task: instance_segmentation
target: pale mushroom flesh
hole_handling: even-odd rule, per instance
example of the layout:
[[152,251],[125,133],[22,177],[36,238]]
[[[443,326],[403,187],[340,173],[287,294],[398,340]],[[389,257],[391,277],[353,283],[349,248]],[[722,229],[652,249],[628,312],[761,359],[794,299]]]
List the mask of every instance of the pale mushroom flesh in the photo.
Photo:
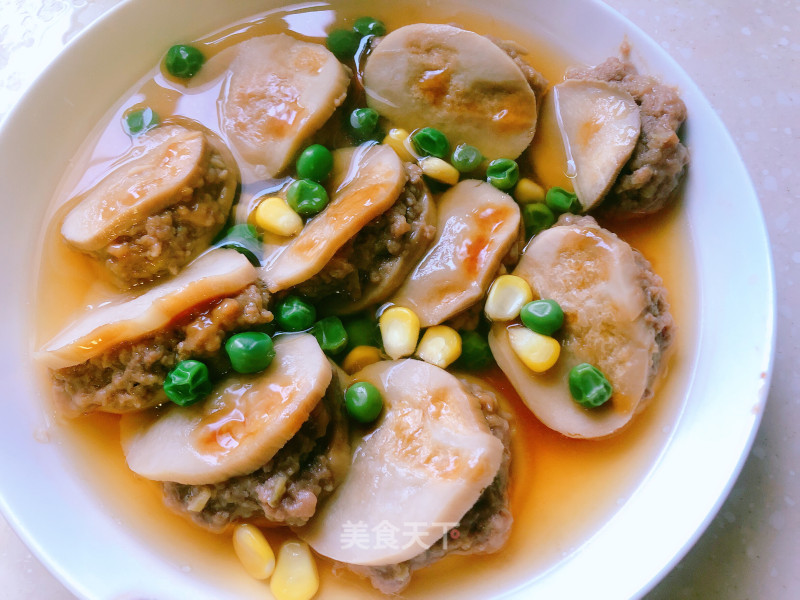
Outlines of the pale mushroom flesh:
[[285,34],[275,34],[254,38],[240,43],[230,67],[229,81],[224,90],[221,106],[221,122],[226,135],[240,155],[255,168],[260,177],[272,177],[280,173],[294,157],[303,142],[323,126],[346,96],[350,73],[323,45],[298,40]]
[[575,175],[573,181],[574,189],[585,212],[602,201],[633,152],[640,135],[641,120],[639,107],[633,97],[625,90],[608,82],[587,80],[568,80],[554,87],[554,95],[558,121],[568,159],[572,161]]
[[394,304],[412,309],[416,312],[423,327],[439,324],[470,307],[483,297],[501,262],[519,236],[520,209],[511,197],[488,183],[475,180],[464,180],[443,193],[438,203],[437,234],[432,246],[411,273],[405,283],[390,300]]
[[522,71],[510,56],[487,38],[470,31],[448,25],[430,24],[416,24],[402,27],[388,34],[368,57],[364,70],[364,81],[368,104],[391,122],[410,131],[423,127],[434,127],[445,133],[452,145],[466,143],[475,146],[488,158],[516,158],[532,143],[537,121],[537,102],[534,92]]

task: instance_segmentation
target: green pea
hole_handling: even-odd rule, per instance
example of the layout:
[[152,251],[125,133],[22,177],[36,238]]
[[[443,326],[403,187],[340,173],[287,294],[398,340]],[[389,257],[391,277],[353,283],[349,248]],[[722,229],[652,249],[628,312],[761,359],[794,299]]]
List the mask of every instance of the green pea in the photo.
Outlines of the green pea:
[[516,162],[510,159],[501,158],[491,161],[487,169],[487,181],[495,187],[501,190],[509,190],[514,187],[519,179],[519,168]]
[[418,153],[425,156],[429,155],[437,157],[441,159],[445,159],[449,152],[449,143],[444,133],[436,129],[429,127],[424,127],[413,133],[411,137],[412,143]]
[[374,421],[379,415],[383,408],[383,400],[380,391],[373,385],[367,382],[357,382],[348,387],[345,393],[345,406],[349,415],[356,420],[362,423],[369,423]]
[[571,193],[560,187],[552,187],[546,192],[545,203],[551,210],[554,214],[559,215],[565,213],[570,213],[577,214],[581,212],[582,206],[575,193]]
[[316,338],[322,350],[327,354],[333,355],[337,354],[346,348],[348,341],[348,335],[342,322],[337,316],[328,316],[315,323],[312,328],[311,332]]
[[145,132],[159,124],[159,116],[150,108],[146,107],[129,113],[124,118],[124,128],[127,134],[134,136]]
[[167,375],[163,388],[168,398],[174,403],[180,406],[188,406],[197,402],[209,394],[212,388],[207,367],[204,363],[196,360],[185,360],[178,363]]
[[261,266],[260,259],[263,252],[261,237],[255,227],[249,224],[237,224],[225,231],[221,238],[212,245],[212,248],[231,248],[241,253],[255,266]]
[[167,53],[165,61],[165,65],[168,72],[175,77],[185,79],[189,79],[198,73],[205,61],[205,58],[201,51],[192,46],[180,44],[172,46]]
[[274,343],[268,334],[261,332],[252,331],[233,335],[226,342],[225,349],[233,368],[236,372],[245,374],[259,372],[267,368],[275,357]]
[[486,337],[476,331],[466,330],[459,331],[462,342],[462,351],[460,356],[454,364],[458,367],[470,371],[482,370],[488,367],[493,361],[493,356]]
[[461,173],[467,173],[475,170],[480,165],[484,158],[478,149],[473,146],[466,144],[459,144],[452,153],[451,162],[454,167]]
[[360,45],[361,37],[356,31],[342,29],[338,29],[331,32],[328,36],[326,42],[327,48],[340,60],[348,60],[353,58]]
[[373,319],[367,316],[363,316],[349,319],[343,324],[348,337],[348,348],[351,349],[358,346],[379,346],[380,339],[378,333],[377,322]]
[[306,148],[299,156],[296,162],[298,176],[304,179],[309,179],[316,182],[321,182],[327,179],[333,167],[333,157],[331,152],[326,147],[319,144],[314,144]]
[[360,139],[367,139],[376,130],[379,120],[379,116],[377,112],[370,108],[357,108],[351,112],[349,119],[350,126],[355,135]]
[[354,22],[353,30],[362,36],[372,35],[377,36],[382,36],[386,34],[386,28],[383,22],[371,17],[361,17]]
[[280,302],[276,308],[275,319],[282,330],[293,332],[301,331],[309,329],[313,324],[316,319],[316,310],[314,306],[293,295],[290,295]]
[[542,231],[552,226],[555,222],[556,218],[551,209],[546,205],[542,203],[532,203],[521,206],[522,217],[525,228],[525,234],[528,239]]
[[326,207],[329,201],[328,195],[324,187],[318,183],[308,179],[302,179],[292,183],[287,190],[287,202],[293,210],[303,217],[310,217],[319,213]]
[[600,406],[611,398],[613,391],[611,384],[602,372],[596,367],[587,363],[583,363],[573,367],[570,371],[568,380],[570,392],[574,400],[585,408],[595,408]]
[[549,299],[543,299],[530,302],[524,305],[520,313],[520,317],[524,325],[535,332],[546,336],[550,336],[556,331],[562,327],[564,319],[564,315],[560,306],[556,301]]

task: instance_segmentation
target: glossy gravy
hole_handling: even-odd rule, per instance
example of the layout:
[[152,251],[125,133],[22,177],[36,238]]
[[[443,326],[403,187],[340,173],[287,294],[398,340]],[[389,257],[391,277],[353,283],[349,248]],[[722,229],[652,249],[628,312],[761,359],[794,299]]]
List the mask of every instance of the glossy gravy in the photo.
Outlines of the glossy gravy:
[[[511,496],[514,524],[508,544],[497,554],[477,557],[451,556],[415,574],[403,598],[488,596],[513,587],[545,571],[579,547],[620,508],[656,462],[677,422],[693,365],[697,298],[694,285],[689,226],[679,205],[654,216],[634,223],[602,223],[643,253],[663,279],[678,331],[664,381],[648,407],[625,431],[609,440],[583,441],[568,439],[542,426],[525,407],[498,368],[485,375],[508,399],[514,420]],[[156,68],[129,90],[84,144],[53,201],[42,233],[39,282],[35,300],[37,319],[35,337],[37,347],[58,332],[88,305],[97,305],[118,294],[97,265],[67,247],[59,235],[60,222],[68,208],[68,200],[97,181],[131,142],[120,126],[125,112],[148,105],[164,118],[174,113],[190,117],[219,133],[216,107],[221,83],[212,82],[191,95],[183,95],[178,85]],[[79,465],[100,509],[108,512],[144,544],[163,556],[164,561],[194,576],[222,586],[232,594],[265,593],[264,584],[250,580],[235,557],[228,535],[212,535],[180,519],[163,506],[159,485],[140,479],[128,470],[119,444],[118,416],[97,414],[52,426],[51,438],[62,447],[68,459]],[[208,57],[248,37],[289,30],[303,39],[324,43],[324,32],[332,23],[366,14],[382,19],[390,30],[414,22],[456,23],[474,31],[516,41],[530,50],[528,61],[552,83],[559,82],[570,59],[554,47],[486,17],[419,3],[395,2],[393,11],[347,2],[334,11],[324,3],[286,9],[236,25],[196,42]],[[544,103],[533,148],[520,159],[522,167],[546,185],[570,186],[552,110]],[[346,571],[334,575],[329,565],[320,558],[320,598],[359,598],[382,597],[369,584]],[[245,210],[269,185],[245,173],[239,211]],[[266,533],[275,545],[288,533],[276,528]],[[41,373],[43,390],[49,387],[47,374]]]

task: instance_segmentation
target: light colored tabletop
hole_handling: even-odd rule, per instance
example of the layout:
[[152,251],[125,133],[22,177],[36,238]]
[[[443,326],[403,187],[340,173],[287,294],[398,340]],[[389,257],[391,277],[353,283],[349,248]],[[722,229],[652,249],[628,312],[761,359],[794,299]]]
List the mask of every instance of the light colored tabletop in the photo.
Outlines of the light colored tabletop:
[[[682,65],[716,108],[738,145],[760,198],[772,244],[777,284],[777,353],[768,404],[755,444],[735,487],[709,528],[679,565],[647,596],[648,600],[718,598],[727,600],[799,598],[800,586],[800,482],[795,472],[800,469],[800,280],[800,166],[800,2],[793,0],[611,0],[607,2],[642,28]],[[119,0],[0,0],[0,119],[5,115],[35,77],[68,41]],[[0,596],[9,600],[37,599],[68,600],[75,598],[34,558],[0,516]]]

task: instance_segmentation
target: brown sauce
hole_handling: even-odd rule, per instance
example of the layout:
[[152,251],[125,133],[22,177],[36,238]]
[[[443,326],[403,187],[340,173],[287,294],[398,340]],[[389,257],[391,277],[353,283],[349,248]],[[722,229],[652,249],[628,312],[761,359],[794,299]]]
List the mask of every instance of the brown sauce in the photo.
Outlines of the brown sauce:
[[[603,441],[579,441],[566,438],[539,424],[498,369],[486,375],[507,396],[514,419],[511,496],[514,525],[508,544],[496,555],[473,557],[451,556],[415,574],[404,598],[457,597],[464,592],[481,598],[511,588],[547,570],[591,537],[623,504],[654,465],[676,425],[694,362],[697,313],[689,226],[678,205],[646,220],[606,225],[650,259],[654,269],[664,280],[678,332],[667,375],[649,406],[623,433]],[[80,467],[86,486],[92,490],[99,510],[106,511],[167,562],[213,584],[224,585],[231,595],[259,589],[265,584],[250,580],[234,556],[229,536],[206,533],[165,509],[158,484],[140,479],[128,470],[119,444],[118,416],[93,415],[70,422],[56,421],[50,437],[63,448],[67,460]],[[131,143],[120,125],[124,112],[147,104],[160,115],[180,114],[199,121],[213,131],[218,131],[216,108],[219,84],[192,95],[182,95],[157,68],[132,88],[86,141],[53,201],[42,236],[39,282],[36,298],[36,348],[59,331],[88,306],[109,300],[116,292],[93,263],[67,247],[58,233],[69,199],[98,180]],[[466,14],[457,5],[436,7],[426,3],[396,2],[392,10],[356,1],[335,12],[328,7],[282,10],[261,19],[238,23],[198,42],[208,56],[249,37],[290,30],[303,39],[320,42],[329,23],[368,14],[384,20],[390,30],[414,22],[455,23],[478,32],[514,40],[530,50],[527,60],[552,83],[558,82],[570,60],[565,53],[485,15]],[[569,187],[557,127],[545,101],[532,150],[523,156],[523,170],[531,170],[542,184]],[[321,583],[319,598],[364,598],[380,596],[364,581],[347,572],[334,575],[325,560],[319,560]],[[241,204],[269,185],[245,181]],[[280,528],[266,532],[275,546],[289,533]],[[47,388],[47,375],[42,373],[42,386]]]

